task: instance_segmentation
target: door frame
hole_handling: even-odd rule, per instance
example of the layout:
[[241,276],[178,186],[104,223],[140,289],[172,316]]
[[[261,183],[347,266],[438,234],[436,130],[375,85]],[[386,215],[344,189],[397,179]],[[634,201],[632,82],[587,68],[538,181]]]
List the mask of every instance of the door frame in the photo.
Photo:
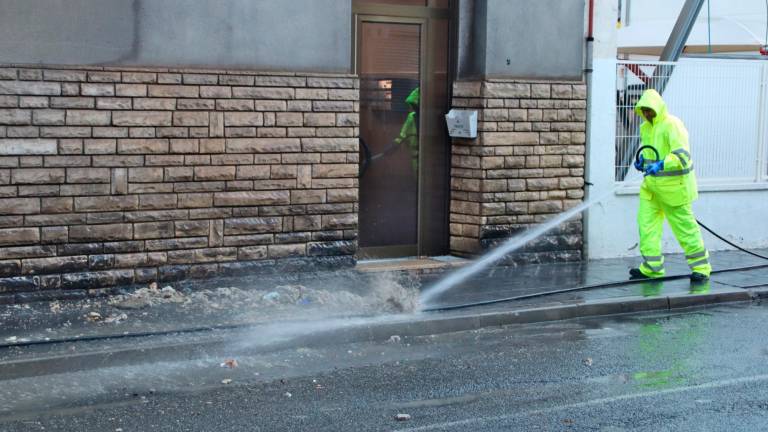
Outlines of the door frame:
[[[418,164],[419,168],[417,180],[417,245],[401,245],[377,247],[358,247],[358,258],[365,258],[369,255],[379,258],[414,256],[423,256],[427,247],[424,242],[424,225],[430,221],[425,220],[427,213],[424,208],[425,204],[423,197],[426,180],[423,169],[425,153],[422,149],[425,138],[424,132],[427,128],[436,127],[428,116],[424,115],[424,107],[429,105],[434,98],[429,75],[435,67],[435,54],[428,49],[433,36],[430,26],[431,19],[448,19],[451,42],[454,38],[453,13],[453,5],[447,9],[432,8],[425,6],[411,6],[376,4],[359,4],[353,0],[352,28],[353,32],[352,61],[351,69],[355,75],[359,76],[360,64],[359,52],[362,36],[360,30],[363,22],[402,24],[414,24],[420,26],[420,43],[419,86],[421,90],[421,100],[419,106],[419,115],[421,124],[419,128],[419,139],[420,147]],[[448,65],[449,74],[453,70],[450,50],[453,44],[449,42]],[[449,211],[450,197],[445,204],[446,227]],[[449,82],[453,82],[453,76],[448,76]],[[450,84],[449,86],[449,102],[450,100]],[[446,228],[445,236],[449,235]]]

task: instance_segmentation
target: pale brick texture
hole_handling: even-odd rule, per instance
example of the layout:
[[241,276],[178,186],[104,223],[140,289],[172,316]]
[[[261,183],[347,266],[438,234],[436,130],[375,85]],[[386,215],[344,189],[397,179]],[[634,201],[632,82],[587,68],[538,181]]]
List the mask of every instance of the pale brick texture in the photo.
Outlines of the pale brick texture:
[[[355,254],[357,233],[358,79],[348,75],[332,75],[150,69],[0,67],[0,218],[6,223],[0,227],[0,292],[62,288],[95,287],[152,280],[170,280],[247,270],[255,259],[270,263],[277,259],[334,259]],[[569,157],[563,164],[577,165],[580,160]]]
[[[453,139],[450,218],[450,242],[452,254],[475,255],[495,246],[507,238],[580,203],[584,195],[584,170],[586,115],[586,85],[578,82],[531,82],[493,79],[484,81],[458,82],[454,84],[452,105],[457,108],[477,109],[478,113],[478,139]],[[581,259],[583,243],[581,219],[576,218],[508,256],[506,262],[537,262]]]

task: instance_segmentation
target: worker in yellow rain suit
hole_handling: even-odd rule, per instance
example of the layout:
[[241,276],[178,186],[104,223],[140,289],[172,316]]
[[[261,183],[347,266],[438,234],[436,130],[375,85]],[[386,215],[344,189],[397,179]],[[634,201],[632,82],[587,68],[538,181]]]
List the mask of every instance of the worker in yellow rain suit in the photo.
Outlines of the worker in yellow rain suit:
[[692,272],[691,282],[702,282],[709,278],[711,271],[708,252],[704,245],[699,227],[692,210],[692,202],[699,196],[688,141],[688,133],[682,121],[668,113],[666,104],[656,90],[650,89],[643,93],[635,108],[635,112],[646,120],[640,127],[641,145],[653,147],[658,152],[659,160],[655,159],[656,155],[651,149],[645,149],[634,166],[645,174],[639,196],[638,224],[640,240],[640,251],[644,260],[639,267],[630,270],[631,278],[654,278],[664,276],[664,259],[661,248],[663,221],[666,218],[677,240],[685,252],[687,262]]
[[417,86],[409,95],[405,101],[409,108],[409,112],[398,137],[394,140],[397,145],[401,144],[405,142],[411,154],[411,162],[414,172],[418,172],[419,141],[418,124],[418,118],[420,91]]

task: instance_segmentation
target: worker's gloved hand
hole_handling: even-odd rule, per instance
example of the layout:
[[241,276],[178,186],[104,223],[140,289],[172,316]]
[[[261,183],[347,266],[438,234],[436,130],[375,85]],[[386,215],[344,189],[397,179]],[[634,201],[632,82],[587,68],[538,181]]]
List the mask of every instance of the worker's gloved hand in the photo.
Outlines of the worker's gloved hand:
[[644,167],[645,161],[643,155],[640,155],[638,159],[634,162],[634,165],[635,169],[642,172]]
[[657,162],[656,162],[649,165],[645,170],[645,176],[651,175],[655,175],[656,174],[664,169],[664,161],[662,160]]

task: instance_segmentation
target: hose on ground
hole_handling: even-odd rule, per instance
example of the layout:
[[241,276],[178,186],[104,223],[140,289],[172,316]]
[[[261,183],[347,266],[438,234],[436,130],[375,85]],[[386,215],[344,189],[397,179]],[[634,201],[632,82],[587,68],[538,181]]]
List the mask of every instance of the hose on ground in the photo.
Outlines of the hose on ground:
[[[424,309],[425,312],[442,311],[461,309],[467,308],[529,299],[547,296],[602,288],[606,288],[622,286],[642,283],[657,282],[687,278],[689,274],[679,274],[650,279],[636,279],[589,285],[563,289],[546,291],[498,299],[468,303]],[[768,257],[751,251],[740,246],[728,240],[698,220],[695,221],[708,232],[725,243],[735,248],[740,251],[762,259],[768,260]],[[711,272],[712,274],[768,268],[767,264],[748,266],[716,270]]]
[[[650,279],[632,279],[605,283],[586,285],[563,289],[546,291],[504,298],[446,306],[423,309],[422,312],[430,312],[454,310],[467,308],[529,299],[554,295],[604,288],[620,287],[622,286],[646,283],[656,283],[666,281],[689,278],[690,274],[679,274]],[[757,265],[724,269],[712,271],[712,274],[715,274],[738,271],[744,271],[768,268],[768,264]]]
[[697,219],[696,221],[701,227],[714,236],[725,243],[743,252],[748,254],[759,258],[768,260],[768,256],[761,255],[746,249],[728,240],[714,231],[710,228]]

